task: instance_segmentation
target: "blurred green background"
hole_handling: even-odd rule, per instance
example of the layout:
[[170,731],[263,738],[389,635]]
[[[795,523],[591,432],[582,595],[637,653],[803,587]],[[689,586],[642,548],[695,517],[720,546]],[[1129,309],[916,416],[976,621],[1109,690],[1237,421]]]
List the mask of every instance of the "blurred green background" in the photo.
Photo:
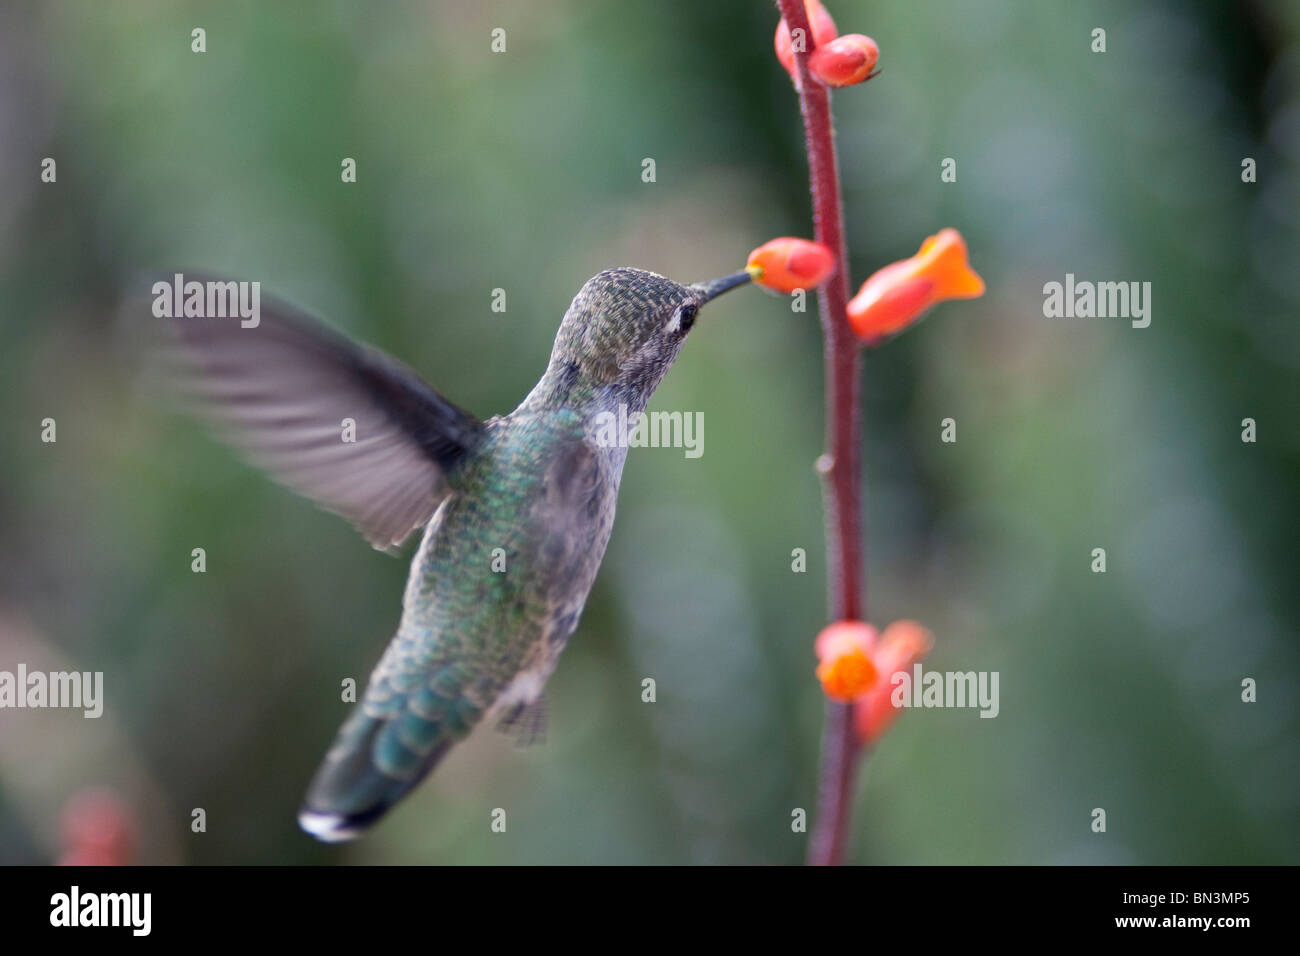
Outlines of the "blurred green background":
[[[812,467],[823,438],[821,336],[815,316],[752,290],[712,305],[650,407],[704,412],[704,457],[661,448],[631,452],[612,544],[581,625],[551,683],[549,741],[525,752],[483,727],[371,836],[342,848],[315,844],[294,823],[300,795],[345,713],[338,682],[367,676],[396,624],[408,564],[373,551],[350,528],[249,469],[199,427],[142,398],[138,360],[118,335],[119,303],[149,267],[197,267],[254,280],[407,361],[457,403],[484,416],[510,411],[542,372],[562,310],[587,276],[626,263],[692,281],[732,271],[767,237],[812,233],[796,95],[770,50],[777,14],[768,2],[196,3],[5,2],[0,18],[0,668],[103,670],[108,704],[98,722],[65,712],[0,711],[0,863],[44,863],[67,851],[68,800],[107,787],[132,819],[134,860],[200,863],[798,863],[805,852],[790,811],[813,806],[822,705],[810,643],[825,619],[821,493]],[[962,230],[989,294],[949,306],[866,360],[866,512],[871,620],[921,619],[937,634],[929,668],[1000,672],[1001,715],[937,709],[903,714],[860,780],[851,859],[879,863],[1275,863],[1300,861],[1296,549],[1300,346],[1300,7],[1280,0],[1235,3],[831,2],[840,29],[877,38],[883,75],[834,96],[855,284],[947,224]],[[1082,279],[1152,281],[1152,324],[1043,318],[1041,286],[1070,272]],[[1108,573],[1090,572],[1092,548],[1107,548]],[[1258,680],[1258,703],[1240,702],[1242,678]],[[191,548],[206,548],[208,573],[191,573]],[[791,549],[808,550],[808,573],[791,573]],[[1241,182],[1242,157],[1258,160],[1258,183]],[[641,678],[657,679],[658,702],[641,703]],[[957,419],[957,444],[939,442],[944,417]],[[57,183],[39,181],[42,158],[57,159]],[[358,182],[340,182],[342,158],[357,159]],[[57,419],[57,444],[39,441],[43,418]],[[1092,808],[1107,809],[1107,833],[1090,832]],[[958,160],[958,182],[939,181],[944,157]],[[207,30],[207,53],[190,52],[192,28]],[[1240,441],[1244,417],[1257,419],[1258,443]],[[489,52],[494,27],[506,29],[507,53]],[[1090,52],[1092,28],[1107,30],[1107,52]],[[496,807],[509,813],[505,835],[488,828]],[[642,158],[656,159],[657,182],[641,182]],[[489,309],[496,287],[507,290],[508,312]]]

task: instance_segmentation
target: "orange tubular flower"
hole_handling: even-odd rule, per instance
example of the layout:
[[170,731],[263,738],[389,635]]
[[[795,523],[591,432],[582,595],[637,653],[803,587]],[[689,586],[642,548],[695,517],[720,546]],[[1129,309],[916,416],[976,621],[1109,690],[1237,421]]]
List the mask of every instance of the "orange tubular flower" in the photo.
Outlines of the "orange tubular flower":
[[854,721],[858,739],[865,745],[874,744],[897,717],[900,709],[893,705],[892,696],[896,686],[893,682],[894,675],[900,672],[907,672],[928,653],[933,643],[930,633],[916,622],[903,620],[890,624],[879,637],[873,648],[872,659],[881,677],[867,692],[856,700]]
[[859,621],[839,621],[828,626],[816,638],[815,651],[819,661],[816,673],[828,698],[843,702],[853,701],[855,734],[863,745],[874,744],[897,717],[898,709],[893,706],[894,674],[907,671],[931,649],[932,639],[928,631],[914,621],[897,621],[880,633],[868,623]]
[[812,289],[825,281],[834,269],[834,256],[827,247],[819,243],[791,237],[781,237],[770,241],[752,251],[749,255],[746,267],[757,284],[778,292],[789,293],[799,289]]
[[[819,0],[804,0],[812,35],[811,42],[804,38],[803,49],[809,52],[816,48],[829,43],[837,37],[837,29],[833,19]],[[791,33],[786,21],[782,17],[775,33],[774,44],[777,58],[798,86],[798,80]]]
[[979,297],[985,291],[984,281],[969,267],[965,242],[957,230],[947,227],[923,243],[917,255],[884,267],[868,278],[848,305],[849,321],[856,334],[867,344],[873,345],[901,331],[918,319],[930,307],[946,299]]

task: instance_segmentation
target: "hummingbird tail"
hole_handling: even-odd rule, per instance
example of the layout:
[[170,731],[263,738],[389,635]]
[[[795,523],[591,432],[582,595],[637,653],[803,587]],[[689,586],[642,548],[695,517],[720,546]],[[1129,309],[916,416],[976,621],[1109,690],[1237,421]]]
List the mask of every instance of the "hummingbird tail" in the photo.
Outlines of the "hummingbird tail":
[[312,781],[299,814],[299,824],[307,832],[324,842],[341,842],[358,836],[382,817],[429,773],[458,739],[452,734],[443,735],[416,761],[407,763],[400,774],[386,771],[376,763],[377,752],[392,738],[390,719],[370,716],[359,706],[341,729],[337,739]]

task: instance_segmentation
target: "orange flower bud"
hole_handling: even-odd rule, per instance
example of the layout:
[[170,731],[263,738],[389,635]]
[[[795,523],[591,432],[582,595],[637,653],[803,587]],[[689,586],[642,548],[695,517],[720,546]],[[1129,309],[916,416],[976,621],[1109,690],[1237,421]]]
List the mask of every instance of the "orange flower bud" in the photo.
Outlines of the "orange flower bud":
[[827,696],[835,700],[848,702],[867,691],[877,680],[878,672],[870,657],[871,646],[875,639],[875,630],[867,623],[854,621],[841,621],[828,626],[819,634],[815,644],[815,650],[820,660],[816,674]]
[[809,56],[809,70],[814,77],[827,86],[840,87],[858,84],[870,78],[879,58],[879,47],[873,39],[860,34],[850,34],[835,38],[824,45],[820,43]]
[[882,632],[872,648],[872,661],[881,679],[871,686],[867,692],[857,698],[854,715],[855,729],[859,740],[867,745],[875,743],[897,717],[900,710],[893,705],[892,695],[896,687],[892,679],[896,673],[908,671],[930,651],[933,641],[931,634],[917,622],[904,620],[892,623]]
[[946,228],[923,243],[917,255],[884,267],[868,278],[848,305],[849,321],[856,334],[867,344],[877,344],[885,338],[902,331],[932,306],[945,299],[978,297],[985,291],[984,281],[969,267],[965,242],[956,229]]
[[834,256],[827,247],[819,243],[791,237],[781,237],[770,241],[752,251],[747,260],[747,268],[756,283],[772,290],[787,293],[800,289],[814,288],[826,280],[834,269]]
[[[830,42],[836,38],[837,30],[834,21],[819,0],[804,0],[805,9],[807,13],[812,34],[811,43],[806,37],[802,39],[801,49],[810,52],[814,49]],[[783,17],[778,24],[774,40],[775,52],[780,63],[798,84],[792,36],[786,21]]]

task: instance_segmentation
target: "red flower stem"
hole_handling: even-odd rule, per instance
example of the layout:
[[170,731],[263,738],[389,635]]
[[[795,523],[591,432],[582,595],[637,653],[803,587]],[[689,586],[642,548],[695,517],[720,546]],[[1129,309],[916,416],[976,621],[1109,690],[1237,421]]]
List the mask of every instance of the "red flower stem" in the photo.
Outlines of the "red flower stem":
[[[826,452],[817,465],[824,479],[824,501],[828,554],[829,611],[831,620],[865,620],[861,490],[860,350],[848,324],[849,274],[829,91],[809,75],[807,61],[813,40],[803,0],[777,0],[781,13],[791,30],[803,29],[809,50],[794,53],[809,164],[816,239],[832,251],[837,268],[817,292],[824,340],[826,417]],[[807,860],[812,865],[839,865],[845,858],[859,749],[853,728],[853,705],[827,701],[822,744],[818,800]]]

